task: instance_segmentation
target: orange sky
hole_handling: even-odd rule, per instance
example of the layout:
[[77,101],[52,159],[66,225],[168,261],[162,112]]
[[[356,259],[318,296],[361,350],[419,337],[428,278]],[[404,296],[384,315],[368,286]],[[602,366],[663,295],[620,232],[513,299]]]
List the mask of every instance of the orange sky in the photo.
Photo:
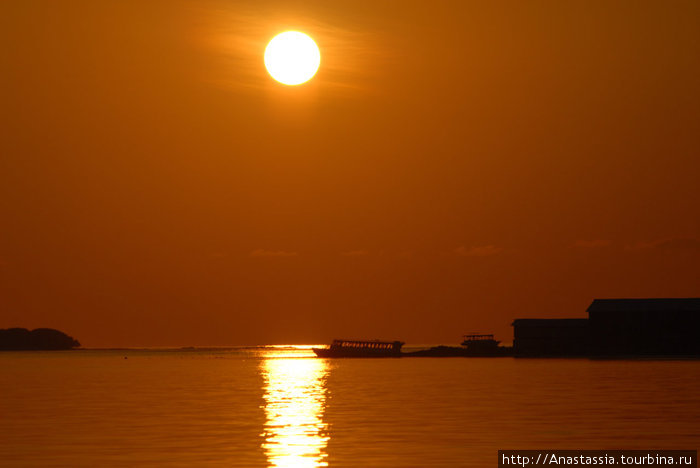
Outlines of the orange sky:
[[[582,317],[594,297],[700,296],[700,3],[693,1],[449,2],[403,1],[76,1],[66,2],[23,0],[0,4],[0,88],[2,125],[0,141],[0,327],[58,327],[88,346],[159,346],[326,342],[335,337],[402,339],[410,343],[455,343],[466,332],[491,332],[510,342],[515,317]],[[321,70],[309,84],[291,89],[274,82],[265,72],[261,56],[268,39],[287,28],[305,31],[317,40],[322,54]]]

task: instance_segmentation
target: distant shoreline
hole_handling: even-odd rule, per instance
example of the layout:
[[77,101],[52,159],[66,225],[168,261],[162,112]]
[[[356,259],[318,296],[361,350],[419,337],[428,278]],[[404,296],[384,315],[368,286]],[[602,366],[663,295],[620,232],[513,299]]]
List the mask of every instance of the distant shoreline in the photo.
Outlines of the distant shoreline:
[[11,328],[7,329],[0,329],[0,351],[48,351],[71,350],[80,347],[79,341],[61,331],[49,328],[38,328],[30,331],[24,328]]

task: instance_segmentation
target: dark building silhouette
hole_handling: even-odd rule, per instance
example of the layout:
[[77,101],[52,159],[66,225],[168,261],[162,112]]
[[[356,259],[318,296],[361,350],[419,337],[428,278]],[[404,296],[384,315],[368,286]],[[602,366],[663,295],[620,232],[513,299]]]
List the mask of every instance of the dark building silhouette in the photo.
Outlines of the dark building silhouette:
[[587,310],[590,319],[517,319],[513,322],[514,332],[514,353],[516,357],[554,357],[577,356],[605,357],[682,356],[700,356],[700,298],[655,298],[651,299],[595,299]]
[[517,319],[513,321],[514,332],[513,353],[519,357],[549,357],[588,356],[589,332],[589,320],[585,319]]
[[591,344],[591,354],[596,356],[700,356],[700,298],[686,298],[682,299],[670,298],[656,299],[595,299],[588,309]]

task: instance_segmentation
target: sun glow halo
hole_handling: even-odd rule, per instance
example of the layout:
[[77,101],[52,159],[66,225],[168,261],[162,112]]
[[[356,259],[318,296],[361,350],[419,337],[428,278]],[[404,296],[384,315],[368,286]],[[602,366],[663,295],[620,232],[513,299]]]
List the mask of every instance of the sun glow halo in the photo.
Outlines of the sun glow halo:
[[318,70],[320,63],[320,52],[315,42],[306,34],[295,31],[289,31],[278,34],[270,41],[265,50],[264,59],[265,66],[271,76],[278,82],[291,86],[301,84],[311,79]]

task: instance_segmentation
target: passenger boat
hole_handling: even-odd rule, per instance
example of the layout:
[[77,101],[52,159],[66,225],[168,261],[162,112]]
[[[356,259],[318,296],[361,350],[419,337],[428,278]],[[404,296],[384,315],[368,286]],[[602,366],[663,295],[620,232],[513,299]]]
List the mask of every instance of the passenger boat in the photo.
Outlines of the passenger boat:
[[499,346],[500,342],[494,339],[494,335],[490,334],[471,334],[463,336],[463,340],[460,347],[450,346],[438,346],[406,353],[402,355],[406,357],[501,357],[512,356],[512,347],[505,347]]
[[497,349],[500,341],[495,340],[493,334],[470,334],[470,335],[463,335],[464,341],[460,344],[473,352],[478,352],[480,353],[493,351]]
[[312,348],[315,354],[319,357],[355,357],[359,358],[374,357],[401,357],[401,348],[404,343],[400,341],[359,340],[349,340],[335,339],[328,348]]

